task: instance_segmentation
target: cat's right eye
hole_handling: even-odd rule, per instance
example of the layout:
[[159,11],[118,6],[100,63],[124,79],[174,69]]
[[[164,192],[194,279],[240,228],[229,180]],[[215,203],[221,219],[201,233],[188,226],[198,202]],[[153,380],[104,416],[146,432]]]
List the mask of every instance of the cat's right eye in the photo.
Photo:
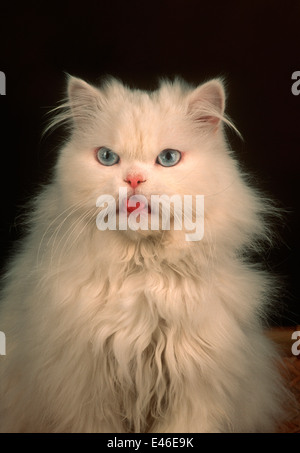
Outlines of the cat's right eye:
[[116,164],[119,162],[120,158],[117,154],[108,148],[103,146],[104,147],[99,148],[96,154],[96,156],[99,162],[103,165],[107,166],[111,166]]

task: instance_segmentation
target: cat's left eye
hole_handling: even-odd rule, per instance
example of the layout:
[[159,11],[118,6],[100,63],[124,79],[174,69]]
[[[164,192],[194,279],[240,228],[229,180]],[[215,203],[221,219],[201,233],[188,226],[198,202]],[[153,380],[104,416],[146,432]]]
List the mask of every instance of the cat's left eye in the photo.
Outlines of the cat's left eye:
[[106,147],[102,147],[99,149],[98,150],[96,155],[99,162],[103,165],[107,166],[111,166],[116,164],[119,162],[120,158],[117,154],[110,149]]
[[170,167],[175,165],[179,162],[181,158],[181,154],[179,151],[172,149],[165,149],[157,156],[156,163],[157,163],[165,167]]

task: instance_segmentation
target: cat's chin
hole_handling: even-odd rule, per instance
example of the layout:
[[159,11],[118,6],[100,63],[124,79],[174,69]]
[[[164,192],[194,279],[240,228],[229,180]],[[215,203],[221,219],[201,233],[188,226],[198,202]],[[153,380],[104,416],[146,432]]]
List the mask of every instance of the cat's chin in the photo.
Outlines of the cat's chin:
[[129,240],[138,242],[142,239],[149,239],[160,240],[163,234],[168,233],[166,232],[149,230],[136,229],[138,230],[129,229],[129,228],[126,230],[118,230],[118,233],[121,234],[129,239]]
[[122,243],[131,242],[132,244],[145,243],[149,244],[157,253],[158,249],[162,252],[163,250],[168,251],[175,249],[178,250],[189,249],[188,245],[195,244],[187,241],[186,242],[185,233],[181,231],[167,230],[145,230],[139,229],[135,231],[130,229],[125,230],[118,230],[114,232],[119,235]]
[[117,211],[116,232],[123,240],[126,238],[130,241],[134,242],[138,242],[148,240],[161,246],[164,244],[180,243],[186,243],[186,238],[185,231],[174,231],[174,220],[175,219],[171,218],[171,225],[170,229],[162,229],[158,227],[154,228],[152,226],[151,219],[151,215],[155,214],[148,214],[147,220],[144,224],[144,228],[136,225],[134,228],[128,221],[128,216],[127,218],[127,222],[124,223],[124,228],[121,227],[122,223],[120,220],[119,212]]

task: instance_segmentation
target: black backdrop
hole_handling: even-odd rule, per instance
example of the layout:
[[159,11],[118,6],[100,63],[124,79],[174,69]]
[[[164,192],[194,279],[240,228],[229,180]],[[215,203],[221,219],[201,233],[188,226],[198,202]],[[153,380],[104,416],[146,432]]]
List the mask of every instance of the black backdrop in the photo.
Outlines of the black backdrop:
[[192,83],[201,83],[211,77],[222,75],[227,79],[229,97],[227,110],[244,137],[244,143],[232,136],[232,146],[238,149],[239,158],[258,180],[261,187],[276,199],[288,212],[285,224],[280,227],[284,241],[264,257],[269,267],[286,278],[287,287],[282,294],[283,307],[280,315],[274,316],[272,322],[278,325],[300,324],[299,281],[299,186],[300,97],[291,93],[293,71],[300,71],[300,1],[259,0],[211,2],[196,0],[126,1],[100,0],[82,2],[62,2],[58,5],[26,2],[1,5],[0,17],[0,70],[6,74],[6,96],[0,96],[1,198],[1,262],[5,262],[11,246],[21,233],[18,223],[20,208],[33,193],[36,186],[44,180],[55,159],[55,152],[61,136],[61,131],[44,140],[40,138],[45,122],[45,112],[65,94],[65,72],[96,82],[99,77],[108,74],[117,76],[127,83],[142,88],[153,88],[160,76],[180,75]]

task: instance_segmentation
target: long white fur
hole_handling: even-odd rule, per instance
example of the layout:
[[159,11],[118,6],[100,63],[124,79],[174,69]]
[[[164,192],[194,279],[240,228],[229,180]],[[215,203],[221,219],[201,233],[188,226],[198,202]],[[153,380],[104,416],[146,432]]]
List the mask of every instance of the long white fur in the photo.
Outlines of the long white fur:
[[[278,359],[274,347],[263,335],[263,320],[272,301],[273,279],[257,266],[246,261],[247,251],[260,249],[271,236],[266,214],[272,213],[272,205],[248,184],[226,142],[222,125],[229,122],[224,115],[225,94],[222,81],[217,79],[194,89],[180,80],[162,82],[158,90],[150,93],[129,89],[113,78],[97,88],[75,78],[69,78],[68,99],[50,125],[69,124],[72,136],[61,150],[51,183],[38,195],[29,214],[28,232],[8,266],[2,293],[0,329],[6,333],[7,355],[0,360],[0,431],[6,432],[267,432],[275,430],[283,415],[283,404],[286,394],[277,371]],[[184,231],[98,231],[96,227],[96,198],[103,193],[117,196],[119,187],[126,187],[124,179],[129,172],[143,172],[146,180],[139,191],[148,198],[153,194],[205,194],[205,231],[203,241],[187,243]],[[167,147],[185,152],[182,162],[170,169],[155,165],[156,156]],[[120,164],[110,167],[101,166],[95,159],[94,149],[106,145],[120,155]]]

